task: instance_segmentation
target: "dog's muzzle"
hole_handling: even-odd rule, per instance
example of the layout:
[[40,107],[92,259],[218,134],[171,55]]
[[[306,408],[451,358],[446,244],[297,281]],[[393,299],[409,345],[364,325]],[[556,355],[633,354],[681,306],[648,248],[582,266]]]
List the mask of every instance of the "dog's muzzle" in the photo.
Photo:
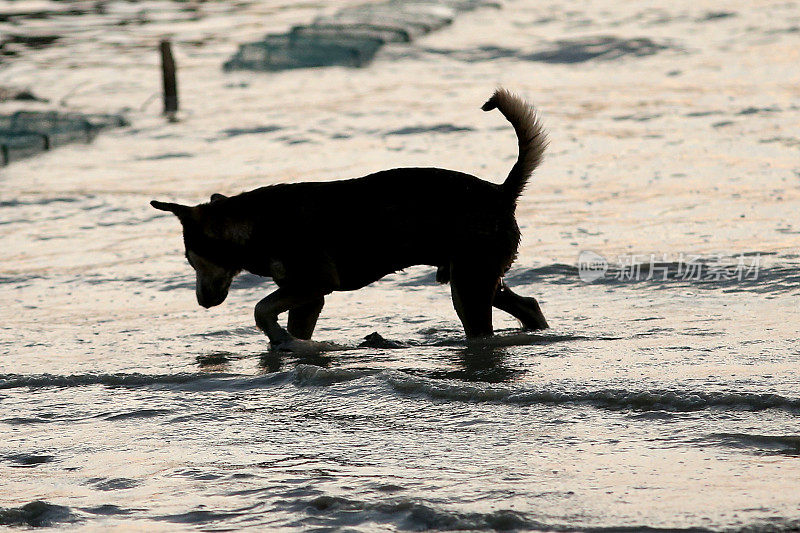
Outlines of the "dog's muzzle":
[[210,297],[197,293],[197,300],[200,305],[205,308],[210,308],[219,305],[224,302],[227,296],[227,293],[222,294],[221,296]]
[[209,286],[209,284],[203,283],[198,279],[196,287],[196,295],[198,303],[204,308],[208,308],[219,305],[224,302],[227,296],[231,282],[231,280],[226,280],[221,283]]

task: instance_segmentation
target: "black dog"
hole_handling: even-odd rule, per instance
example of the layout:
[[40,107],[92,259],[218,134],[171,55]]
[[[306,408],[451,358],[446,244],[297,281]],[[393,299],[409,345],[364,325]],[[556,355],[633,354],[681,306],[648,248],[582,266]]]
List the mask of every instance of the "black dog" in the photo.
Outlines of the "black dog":
[[[282,184],[265,187],[231,197],[213,194],[210,203],[191,206],[151,201],[153,207],[176,214],[182,224],[187,259],[196,272],[196,293],[199,304],[207,308],[224,302],[233,278],[243,270],[273,279],[279,288],[255,305],[255,322],[274,345],[311,337],[327,293],[361,288],[388,274],[413,265],[438,266],[437,281],[451,284],[453,303],[468,338],[492,335],[492,305],[517,317],[527,329],[543,329],[549,327],[535,299],[515,295],[501,281],[515,258],[521,236],[514,215],[517,201],[532,172],[541,161],[548,140],[532,108],[519,97],[499,88],[481,109],[498,109],[512,124],[518,137],[519,157],[504,183],[497,185],[463,173],[435,168],[403,168],[384,171],[360,178],[331,182]],[[288,332],[278,324],[278,315],[288,310]]]

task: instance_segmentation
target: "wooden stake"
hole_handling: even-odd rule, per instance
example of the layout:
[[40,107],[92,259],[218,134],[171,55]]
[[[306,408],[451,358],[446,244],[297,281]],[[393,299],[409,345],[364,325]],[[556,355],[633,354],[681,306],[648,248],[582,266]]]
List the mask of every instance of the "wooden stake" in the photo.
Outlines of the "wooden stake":
[[160,45],[163,85],[163,91],[164,113],[170,121],[174,121],[178,108],[178,100],[176,74],[176,69],[174,60],[171,49],[171,44],[169,40],[161,40]]

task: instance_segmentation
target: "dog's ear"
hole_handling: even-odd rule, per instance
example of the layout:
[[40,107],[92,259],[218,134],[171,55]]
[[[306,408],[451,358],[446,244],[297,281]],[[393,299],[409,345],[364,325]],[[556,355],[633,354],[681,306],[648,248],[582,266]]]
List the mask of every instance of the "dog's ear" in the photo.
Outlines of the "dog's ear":
[[154,207],[159,210],[170,212],[174,214],[180,218],[185,216],[189,214],[191,208],[180,204],[164,202],[154,200],[149,203]]
[[217,201],[227,199],[228,197],[224,195],[217,193],[215,193],[211,195],[210,200],[212,203]]

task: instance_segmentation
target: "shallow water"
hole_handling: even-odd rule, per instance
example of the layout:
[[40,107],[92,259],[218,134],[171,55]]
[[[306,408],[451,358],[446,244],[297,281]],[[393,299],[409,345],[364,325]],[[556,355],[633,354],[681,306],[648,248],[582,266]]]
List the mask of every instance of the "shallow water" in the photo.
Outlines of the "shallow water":
[[[0,260],[0,524],[163,530],[252,528],[382,530],[464,529],[611,530],[642,527],[723,530],[787,530],[800,527],[800,334],[800,192],[800,69],[800,5],[795,2],[728,2],[723,13],[715,2],[567,3],[510,1],[458,16],[453,25],[409,44],[388,45],[366,69],[329,68],[266,74],[220,71],[238,45],[350,4],[223,3],[109,2],[104,12],[26,20],[24,26],[65,36],[54,45],[2,60],[0,85],[29,85],[37,95],[85,112],[125,112],[133,125],[0,169],[0,238],[6,252]],[[329,296],[314,338],[340,348],[301,356],[273,352],[252,323],[252,307],[273,284],[243,275],[222,307],[198,308],[176,221],[148,206],[150,198],[198,203],[214,192],[233,193],[270,183],[352,177],[393,166],[444,166],[500,181],[516,158],[513,132],[500,116],[477,109],[497,83],[519,91],[537,104],[550,133],[552,146],[517,210],[524,241],[507,284],[539,299],[552,328],[543,333],[520,334],[513,319],[496,312],[499,340],[467,346],[448,296],[429,268],[410,268],[362,290]],[[167,34],[174,39],[183,111],[177,124],[159,117],[156,42]],[[592,284],[582,281],[576,262],[585,249],[607,258],[610,270]],[[359,347],[372,331],[400,348]],[[685,275],[688,263],[704,265],[699,280]],[[20,103],[1,103],[0,111],[16,110]]]

